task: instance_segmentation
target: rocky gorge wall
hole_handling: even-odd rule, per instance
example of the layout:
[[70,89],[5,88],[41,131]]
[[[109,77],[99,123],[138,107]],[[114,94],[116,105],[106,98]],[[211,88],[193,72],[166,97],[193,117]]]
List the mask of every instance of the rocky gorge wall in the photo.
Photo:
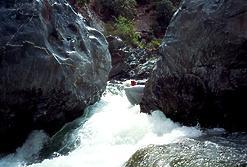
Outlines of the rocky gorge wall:
[[246,111],[247,85],[247,2],[243,0],[184,0],[179,9],[173,17],[169,25],[161,46],[159,51],[162,55],[156,65],[152,74],[146,85],[143,101],[141,105],[142,112],[150,112],[156,109],[162,110],[166,115],[174,120],[186,125],[194,125],[199,124],[203,127],[222,127],[228,130],[234,130],[247,131],[246,127],[244,114]]
[[70,121],[83,114],[84,108],[100,99],[101,95],[105,89],[106,84],[111,66],[111,57],[108,50],[108,44],[102,34],[94,28],[89,27],[83,17],[79,14],[64,0],[24,0],[12,1],[0,1],[0,90],[0,152],[10,151],[23,142],[30,131],[34,129],[44,129],[48,134],[52,135],[63,126],[66,122]]
[[158,50],[149,50],[141,48],[133,48],[126,46],[122,40],[119,37],[115,36],[108,36],[107,39],[109,43],[109,50],[111,54],[112,64],[112,68],[109,74],[109,80],[116,80],[137,79],[144,79],[148,78],[156,62],[158,57],[159,57]]

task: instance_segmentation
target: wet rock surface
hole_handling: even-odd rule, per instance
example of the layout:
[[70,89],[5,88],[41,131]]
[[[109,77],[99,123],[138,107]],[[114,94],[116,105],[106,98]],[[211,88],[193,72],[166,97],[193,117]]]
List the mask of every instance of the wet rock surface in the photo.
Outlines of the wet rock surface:
[[1,1],[0,6],[0,106],[0,152],[11,151],[23,142],[30,131],[34,129],[43,129],[51,135],[61,128],[66,122],[70,121],[83,114],[84,108],[98,100],[105,89],[108,76],[111,66],[111,58],[108,49],[108,45],[103,35],[95,29],[87,26],[83,17],[77,14],[65,0],[42,0],[38,1],[32,0],[21,0],[17,1]]
[[150,145],[139,150],[135,152],[131,158],[126,162],[125,167],[146,167],[155,166],[159,167],[170,166],[215,166],[223,167],[228,166],[246,166],[247,164],[246,157],[247,159],[246,138],[246,134],[223,134],[225,135],[209,136],[206,141],[205,139],[184,139],[177,142],[165,145]]
[[162,110],[166,115],[174,120],[187,125],[195,125],[199,123],[202,127],[222,127],[228,130],[235,130],[246,131],[245,119],[247,91],[247,16],[247,4],[245,0],[231,0],[227,1],[211,0],[185,0],[171,21],[160,49],[162,55],[157,64],[155,69],[146,85],[143,101],[141,105],[142,112],[149,112],[156,109]]

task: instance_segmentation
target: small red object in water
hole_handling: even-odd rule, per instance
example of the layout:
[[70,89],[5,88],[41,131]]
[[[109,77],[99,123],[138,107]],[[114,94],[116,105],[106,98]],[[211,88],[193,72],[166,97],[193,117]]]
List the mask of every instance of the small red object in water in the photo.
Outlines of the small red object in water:
[[137,84],[136,81],[132,80],[131,81],[131,86],[135,86]]

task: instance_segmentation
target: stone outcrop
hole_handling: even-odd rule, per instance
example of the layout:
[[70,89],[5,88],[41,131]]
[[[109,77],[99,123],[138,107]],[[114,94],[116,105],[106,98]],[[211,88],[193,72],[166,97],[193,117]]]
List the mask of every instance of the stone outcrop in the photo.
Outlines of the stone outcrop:
[[[149,145],[140,149],[134,153],[130,159],[126,162],[125,167],[145,167],[156,166],[160,167],[169,166],[246,166],[247,160],[246,161],[247,155],[235,147],[242,146],[243,150],[244,150],[246,144],[242,143],[240,145],[239,140],[235,141],[231,136],[228,136],[228,140],[225,140],[222,136],[214,136],[212,141],[205,141],[189,139],[185,139],[181,140],[177,143],[172,143],[164,145]],[[227,143],[227,146],[223,144],[223,142]],[[230,143],[229,141],[230,137],[232,139]],[[237,138],[240,138],[239,134]],[[213,141],[216,139],[218,141]]]
[[0,152],[10,151],[23,142],[29,132],[34,129],[44,129],[48,134],[52,135],[66,123],[82,115],[85,107],[96,102],[101,96],[105,88],[111,66],[111,58],[108,49],[108,44],[103,35],[95,29],[89,27],[83,17],[75,12],[66,0],[17,0],[0,1],[0,108]]
[[247,2],[244,0],[185,0],[181,5],[179,9],[174,16],[169,26],[161,46],[160,51],[162,55],[160,59],[157,63],[155,69],[146,85],[143,101],[141,105],[142,112],[149,112],[156,109],[162,110],[166,115],[174,120],[187,125],[195,125],[199,123],[202,127],[223,127],[229,130],[242,130],[246,131],[246,121],[244,116],[247,109],[246,105],[247,93]]
[[123,41],[118,37],[114,36],[108,36],[107,39],[109,43],[109,50],[111,54],[112,58],[112,68],[110,72],[109,77],[110,80],[114,80],[135,79],[144,79],[148,78],[156,62],[158,57],[158,53],[157,50],[150,50],[139,48],[131,48],[125,45]]

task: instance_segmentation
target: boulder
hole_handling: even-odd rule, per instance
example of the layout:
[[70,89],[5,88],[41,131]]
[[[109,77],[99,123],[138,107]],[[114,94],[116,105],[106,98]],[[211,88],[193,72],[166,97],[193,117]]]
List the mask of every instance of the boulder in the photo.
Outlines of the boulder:
[[174,120],[186,125],[194,125],[198,124],[204,127],[222,127],[228,130],[234,130],[247,131],[244,114],[247,110],[246,104],[247,94],[247,2],[244,0],[185,0],[173,17],[167,31],[160,48],[161,56],[148,82],[147,82],[143,100],[141,106],[142,112],[149,112],[156,109],[162,110],[167,116]]
[[115,36],[109,36],[108,35],[107,40],[109,43],[109,50],[111,54],[112,58],[112,68],[109,75],[109,79],[111,80],[115,80],[136,79],[145,79],[149,77],[149,75],[153,69],[158,57],[158,53],[157,50],[149,50],[141,48],[132,48],[125,45],[125,44],[119,37]]
[[[209,141],[202,140],[186,139],[181,139],[179,142],[162,145],[149,145],[142,148],[136,151],[126,163],[124,167],[148,167],[152,166],[159,167],[171,166],[173,167],[177,166],[181,167],[202,166],[211,166],[209,167],[218,166],[246,166],[247,160],[246,161],[247,156],[244,152],[246,151],[246,144],[238,142],[243,138],[242,142],[246,140],[246,137],[238,135],[234,136],[229,135],[227,139],[223,138],[227,136],[215,136],[211,137]],[[241,149],[238,148],[241,146]],[[217,141],[213,140],[217,139]]]
[[52,135],[66,123],[82,115],[85,108],[99,100],[105,88],[111,66],[111,59],[108,48],[108,44],[105,38],[100,32],[93,28],[89,27],[83,17],[79,14],[64,0],[19,0],[0,1],[0,108],[0,152],[11,151],[23,142],[30,131],[34,129],[44,129],[48,134]]

